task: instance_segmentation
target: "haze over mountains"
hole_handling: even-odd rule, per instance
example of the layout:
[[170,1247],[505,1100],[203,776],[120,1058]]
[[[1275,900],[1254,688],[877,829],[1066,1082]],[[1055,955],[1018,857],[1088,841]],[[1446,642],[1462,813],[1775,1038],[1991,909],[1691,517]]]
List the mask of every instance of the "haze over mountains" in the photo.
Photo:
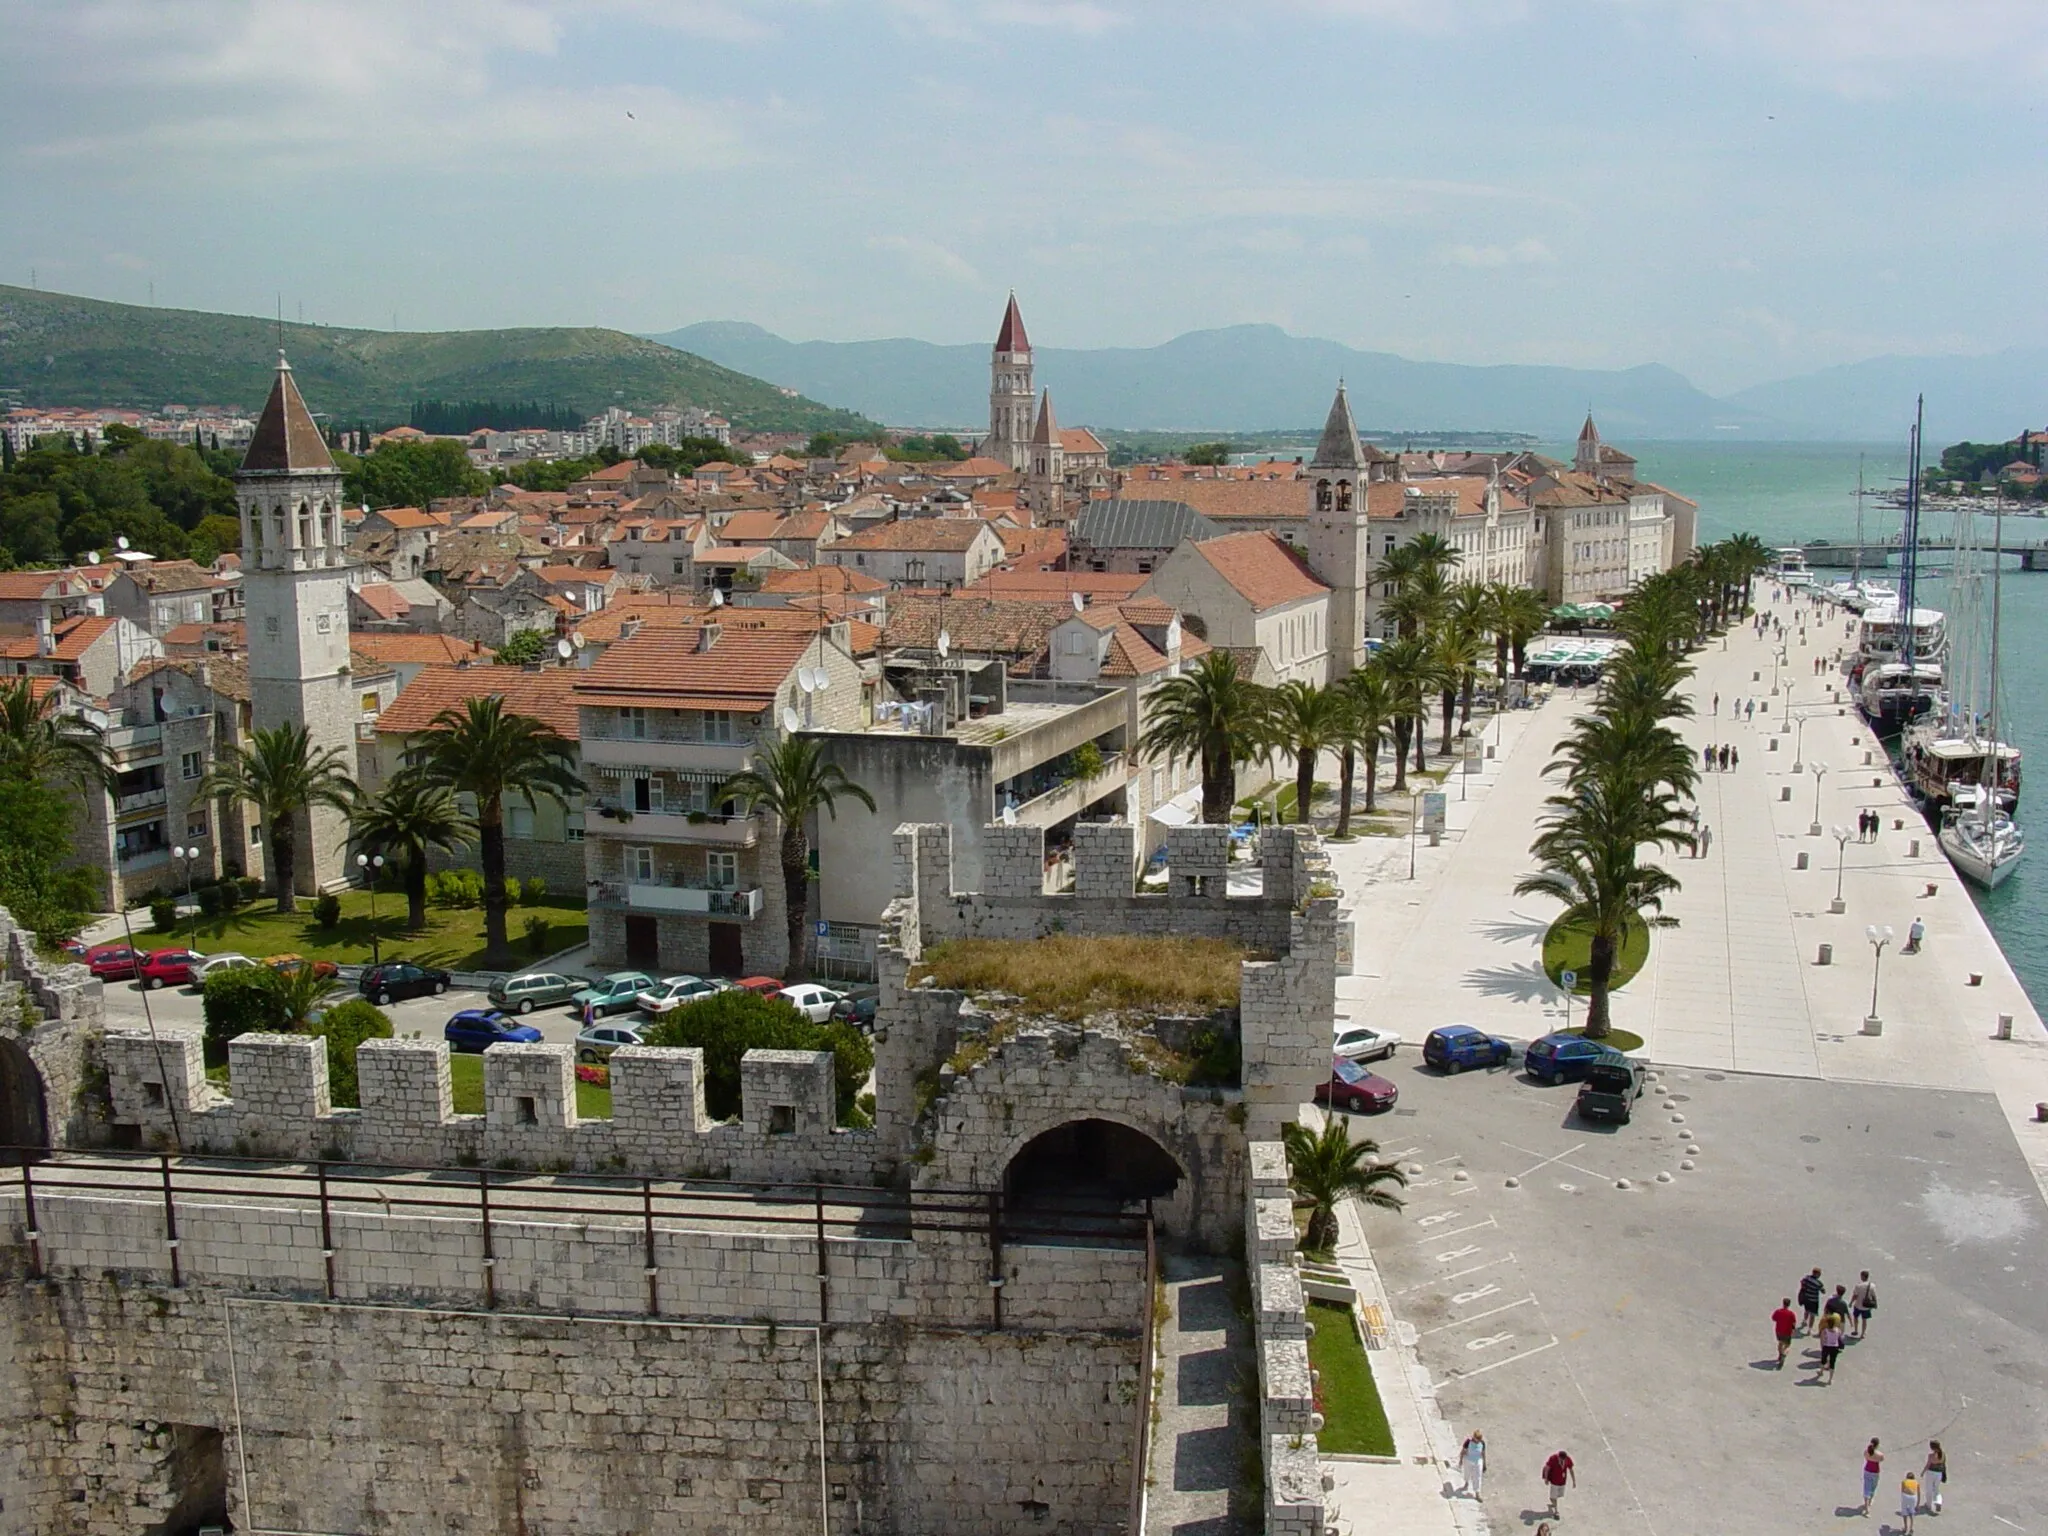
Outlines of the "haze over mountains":
[[[1979,358],[1880,358],[1747,389],[1716,399],[1661,364],[1618,370],[1429,363],[1294,335],[1268,324],[1191,332],[1152,348],[1035,349],[1038,381],[1051,387],[1061,421],[1125,429],[1248,431],[1310,428],[1321,419],[1337,378],[1346,380],[1359,422],[1373,431],[1488,430],[1524,432],[1569,441],[1589,407],[1614,441],[1665,439],[1897,441],[1911,419],[1915,392],[1927,392],[1930,441],[2008,436],[2048,420],[2048,352],[2016,350]],[[652,338],[831,404],[900,426],[974,427],[987,417],[988,345],[940,345],[911,339],[793,343],[749,322],[693,324]]]

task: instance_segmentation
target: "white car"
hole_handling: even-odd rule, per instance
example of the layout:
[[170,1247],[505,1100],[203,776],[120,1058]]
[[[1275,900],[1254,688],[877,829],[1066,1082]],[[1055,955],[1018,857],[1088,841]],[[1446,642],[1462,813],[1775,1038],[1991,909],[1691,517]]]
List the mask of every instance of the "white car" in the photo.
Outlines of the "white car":
[[642,1011],[657,1017],[689,1002],[726,990],[729,984],[692,975],[681,975],[665,978],[649,989],[638,994],[636,1001]]
[[641,1032],[633,1026],[613,1023],[600,1023],[580,1032],[575,1038],[576,1055],[579,1062],[594,1064],[607,1061],[615,1049],[625,1046],[642,1044]]
[[802,983],[782,988],[776,995],[789,1002],[814,1023],[825,1023],[829,1018],[834,1006],[844,999],[845,994],[816,984]]
[[209,956],[194,972],[195,979],[202,985],[207,978],[226,971],[257,966],[257,962],[240,953],[229,952]]
[[1341,1024],[1335,1035],[1332,1050],[1334,1055],[1360,1062],[1392,1058],[1403,1037],[1397,1032],[1361,1025]]

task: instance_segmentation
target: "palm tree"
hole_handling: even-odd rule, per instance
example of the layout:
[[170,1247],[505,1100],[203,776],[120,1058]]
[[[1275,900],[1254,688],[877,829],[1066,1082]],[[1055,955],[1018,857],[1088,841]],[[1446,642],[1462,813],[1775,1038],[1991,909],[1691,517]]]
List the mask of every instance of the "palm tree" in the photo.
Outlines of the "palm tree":
[[1470,697],[1480,657],[1480,643],[1477,635],[1452,622],[1439,631],[1432,640],[1431,653],[1436,667],[1442,719],[1439,753],[1446,756],[1451,752],[1454,718],[1461,695],[1465,702],[1465,718],[1469,724]]
[[1265,750],[1267,714],[1271,706],[1268,691],[1241,675],[1231,654],[1219,648],[1210,651],[1191,669],[1161,685],[1152,695],[1138,749],[1147,758],[1196,760],[1202,775],[1202,810],[1204,823],[1226,825],[1235,802],[1236,765],[1257,757]]
[[1322,687],[1297,679],[1275,689],[1267,717],[1272,747],[1292,754],[1295,760],[1295,783],[1297,799],[1297,823],[1308,822],[1316,765],[1323,750],[1341,743],[1345,710],[1342,695],[1333,687]]
[[1347,1123],[1332,1113],[1318,1132],[1297,1122],[1284,1125],[1282,1134],[1296,1206],[1307,1208],[1309,1216],[1301,1246],[1311,1251],[1327,1251],[1334,1246],[1337,1234],[1337,1206],[1348,1196],[1379,1209],[1398,1211],[1404,1207],[1404,1198],[1386,1186],[1405,1187],[1407,1178],[1396,1162],[1374,1161],[1381,1148],[1374,1139],[1350,1140]]
[[1426,532],[1409,542],[1419,569],[1441,578],[1447,578],[1462,562],[1462,552],[1439,534]]
[[1396,794],[1407,791],[1408,744],[1420,735],[1420,720],[1435,674],[1426,641],[1413,636],[1396,639],[1383,647],[1376,657],[1394,711],[1390,719],[1396,751],[1396,772],[1392,789]]
[[270,999],[273,1012],[272,1024],[279,1032],[292,1033],[304,1032],[324,1004],[339,988],[333,976],[318,976],[314,964],[306,961],[294,969],[269,972]]
[[1504,636],[1513,657],[1514,675],[1519,679],[1525,675],[1526,649],[1529,640],[1541,632],[1548,618],[1548,609],[1542,597],[1532,589],[1524,587],[1506,587],[1501,595],[1496,621],[1499,626],[1497,634]]
[[799,736],[785,736],[756,760],[756,766],[729,777],[716,793],[718,799],[734,798],[749,813],[764,807],[780,820],[780,860],[785,896],[788,947],[787,976],[798,980],[807,974],[804,939],[807,927],[810,846],[807,829],[811,818],[820,810],[836,819],[836,803],[842,795],[875,810],[875,801],[863,787],[848,778],[840,766],[824,759],[822,742]]
[[1741,585],[1743,594],[1742,606],[1746,609],[1751,605],[1754,577],[1770,567],[1773,557],[1772,553],[1754,533],[1745,532],[1734,535],[1723,543],[1728,550],[1734,580]]
[[417,932],[427,923],[426,891],[429,857],[433,850],[453,851],[469,842],[472,829],[452,791],[429,783],[416,773],[399,773],[379,795],[359,803],[351,815],[352,838],[361,852],[404,859],[403,879],[408,901],[407,927]]
[[540,720],[505,710],[500,695],[475,697],[441,711],[414,744],[425,754],[416,772],[425,785],[472,797],[482,866],[487,965],[502,965],[511,959],[506,929],[504,799],[520,795],[531,808],[541,794],[561,804],[583,787],[574,770],[571,744]]
[[1498,698],[1503,693],[1509,665],[1509,642],[1504,622],[1505,604],[1510,601],[1509,594],[1516,589],[1503,582],[1488,583],[1483,589],[1485,596],[1481,633],[1489,639],[1495,651],[1496,693]]
[[55,690],[46,692],[40,700],[35,696],[32,678],[22,677],[0,681],[0,772],[10,780],[25,783],[70,782],[80,787],[113,788],[115,776],[102,731],[80,716],[60,714]]
[[1423,565],[1397,587],[1382,605],[1381,616],[1394,622],[1400,635],[1411,636],[1435,626],[1446,609],[1449,599],[1449,587],[1441,572]]
[[1349,834],[1355,756],[1363,756],[1365,771],[1365,813],[1370,816],[1376,808],[1377,757],[1394,717],[1395,705],[1384,671],[1376,654],[1362,667],[1346,675],[1337,685],[1345,706],[1344,732],[1340,740],[1340,813],[1335,835],[1341,837]]
[[307,727],[286,723],[270,728],[254,728],[247,744],[228,747],[196,787],[195,798],[206,799],[223,796],[253,804],[265,825],[277,912],[290,913],[296,910],[294,882],[297,851],[297,818],[321,805],[348,814],[359,794],[349,773],[343,748],[314,749]]

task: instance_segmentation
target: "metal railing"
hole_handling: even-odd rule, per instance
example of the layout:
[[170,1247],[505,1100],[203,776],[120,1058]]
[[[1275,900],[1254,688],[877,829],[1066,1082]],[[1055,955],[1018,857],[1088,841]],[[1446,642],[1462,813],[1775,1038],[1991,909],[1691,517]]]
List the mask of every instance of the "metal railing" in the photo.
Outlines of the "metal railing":
[[226,1156],[0,1146],[0,1194],[20,1190],[31,1279],[62,1263],[38,1217],[38,1200],[106,1196],[160,1203],[171,1286],[185,1284],[178,1225],[180,1200],[211,1204],[247,1202],[318,1212],[327,1297],[336,1298],[337,1214],[354,1211],[475,1221],[481,1237],[480,1289],[486,1308],[497,1305],[493,1230],[521,1218],[638,1229],[644,1242],[648,1315],[660,1314],[656,1232],[728,1226],[809,1236],[816,1249],[821,1323],[829,1316],[828,1238],[913,1242],[921,1233],[979,1236],[987,1243],[993,1324],[1001,1328],[1002,1250],[1006,1242],[1144,1250],[1149,1274],[1155,1262],[1151,1211],[1106,1199],[1037,1196],[1018,1203],[1001,1192],[950,1188],[914,1190],[850,1185],[687,1180],[599,1174],[549,1175],[490,1169],[367,1163],[301,1162]]

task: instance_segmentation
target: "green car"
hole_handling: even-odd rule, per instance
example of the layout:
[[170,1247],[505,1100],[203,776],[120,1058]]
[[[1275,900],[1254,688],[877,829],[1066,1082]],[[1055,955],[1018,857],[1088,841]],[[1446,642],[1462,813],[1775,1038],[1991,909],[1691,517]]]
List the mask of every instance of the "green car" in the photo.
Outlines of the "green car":
[[638,994],[655,986],[654,978],[643,972],[629,971],[609,974],[593,981],[571,995],[569,1001],[580,1013],[587,1005],[595,1017],[604,1017],[615,1013],[634,1010],[638,1007]]
[[493,980],[487,992],[490,1001],[500,1009],[524,1014],[536,1007],[565,1004],[586,986],[584,979],[553,973],[525,973]]

